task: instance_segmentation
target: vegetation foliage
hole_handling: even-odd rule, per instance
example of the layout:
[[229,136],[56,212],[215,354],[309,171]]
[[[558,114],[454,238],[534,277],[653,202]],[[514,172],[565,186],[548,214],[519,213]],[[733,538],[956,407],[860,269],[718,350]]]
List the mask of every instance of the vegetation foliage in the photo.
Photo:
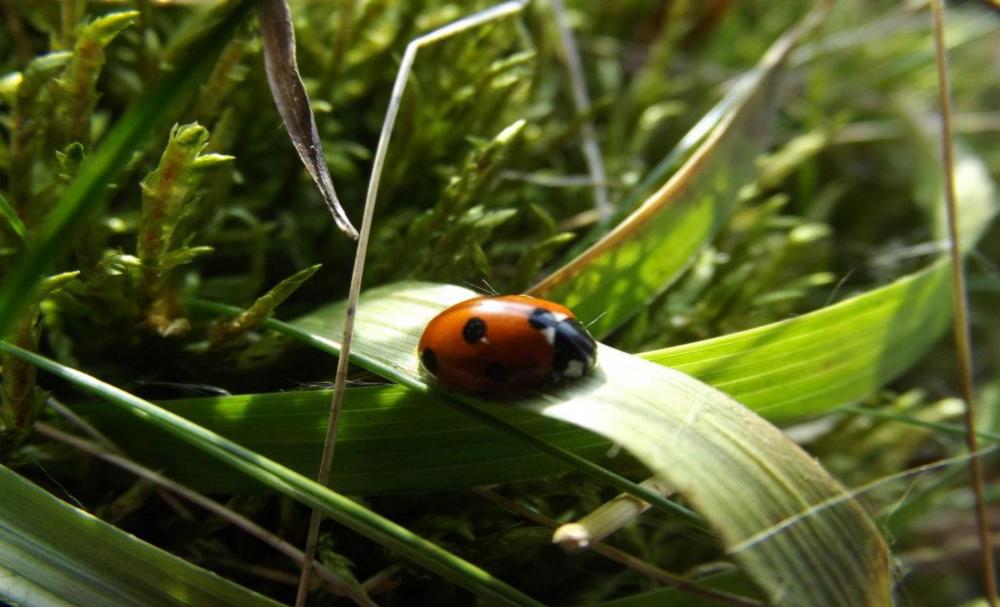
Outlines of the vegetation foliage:
[[[469,489],[504,482],[497,492],[561,523],[580,519],[622,488],[571,458],[582,455],[638,482],[646,469],[674,479],[681,491],[609,538],[609,543],[715,591],[780,603],[780,563],[770,570],[735,550],[734,527],[710,516],[729,507],[721,489],[727,448],[747,444],[751,459],[800,475],[844,504],[848,522],[890,542],[896,601],[916,605],[957,604],[980,596],[952,348],[941,339],[949,317],[935,124],[936,85],[928,14],[915,4],[840,1],[750,101],[735,94],[761,70],[760,57],[811,9],[811,3],[653,1],[569,2],[593,106],[586,116],[575,111],[550,2],[530,2],[524,12],[422,50],[407,87],[382,181],[365,279],[370,308],[362,318],[334,470],[333,493],[299,476],[316,470],[337,344],[355,245],[340,233],[289,140],[269,91],[251,2],[0,2],[0,325],[0,493],[0,518],[14,522],[0,541],[0,598],[27,605],[78,587],[80,604],[106,604],[114,596],[148,604],[158,571],[168,571],[161,598],[172,604],[271,604],[293,600],[297,565],[219,516],[203,516],[157,487],[58,440],[59,432],[80,434],[211,495],[293,545],[302,545],[310,505],[327,509],[318,560],[350,589],[314,579],[315,605],[364,589],[379,605],[468,604],[476,599],[566,605],[683,605],[695,598],[594,553],[566,554],[551,545],[551,532]],[[572,304],[608,345],[657,364],[604,349],[613,376],[605,388],[554,391],[547,406],[525,400],[518,409],[472,404],[487,417],[468,417],[422,382],[409,343],[422,315],[463,292],[439,283],[507,293],[527,291],[609,233],[703,149],[716,154],[695,169],[691,194],[667,199],[659,222],[624,236],[633,249],[587,269],[616,286],[570,280],[540,292]],[[338,194],[350,218],[359,224],[374,148],[405,43],[490,3],[292,0],[299,65]],[[965,249],[968,253],[982,445],[991,450],[1000,435],[1000,332],[994,182],[1000,173],[1000,81],[994,77],[1000,17],[979,3],[961,3],[948,13]],[[678,461],[637,451],[625,432],[629,403],[654,403],[667,425],[688,387],[701,397],[706,383],[728,394],[725,418],[749,436],[704,434],[712,449],[688,467],[678,438]],[[607,218],[596,212],[580,140],[587,120],[595,123],[615,209]],[[777,424],[827,470],[753,442],[774,429],[743,406]],[[711,148],[692,134],[742,115],[729,137]],[[571,408],[587,402],[609,403],[607,427]],[[815,545],[788,547],[787,561],[809,562]],[[106,546],[101,566],[87,565],[89,544]],[[518,431],[569,455],[545,455]],[[844,522],[814,514],[821,534]],[[198,425],[147,409],[152,400]],[[987,493],[995,510],[998,478],[989,472]],[[54,560],[34,564],[33,542]],[[193,443],[217,450],[206,459]]]

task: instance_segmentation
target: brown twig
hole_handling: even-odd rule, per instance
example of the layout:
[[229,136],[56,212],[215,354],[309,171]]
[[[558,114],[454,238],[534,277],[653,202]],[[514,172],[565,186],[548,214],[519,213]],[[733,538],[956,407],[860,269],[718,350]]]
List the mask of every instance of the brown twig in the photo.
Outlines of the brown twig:
[[[108,451],[92,442],[64,432],[43,422],[37,422],[34,427],[38,433],[49,438],[63,443],[119,467],[170,491],[207,510],[262,541],[301,565],[304,561],[303,553],[292,545],[245,517],[217,502],[122,456]],[[359,605],[372,606],[376,605],[365,594],[322,565],[313,562],[313,567],[319,576],[327,582],[334,591],[349,598]]]
[[[98,445],[108,452],[117,455],[125,455],[124,451],[109,438],[89,422],[78,415],[54,397],[50,396],[45,401],[47,406],[90,437]],[[194,517],[179,499],[162,487],[157,487],[156,491],[158,496],[182,518],[191,521]]]
[[965,402],[964,415],[967,447],[971,455],[969,461],[970,479],[976,498],[976,516],[979,536],[980,554],[985,594],[990,605],[997,606],[997,590],[990,537],[989,521],[985,498],[981,460],[978,456],[972,374],[972,349],[968,318],[968,304],[963,261],[958,231],[958,218],[954,174],[954,149],[951,119],[951,104],[949,74],[944,29],[944,11],[943,0],[934,0],[930,3],[931,9],[937,71],[941,126],[942,165],[944,181],[944,198],[947,211],[954,314],[954,336],[958,359],[961,393]]

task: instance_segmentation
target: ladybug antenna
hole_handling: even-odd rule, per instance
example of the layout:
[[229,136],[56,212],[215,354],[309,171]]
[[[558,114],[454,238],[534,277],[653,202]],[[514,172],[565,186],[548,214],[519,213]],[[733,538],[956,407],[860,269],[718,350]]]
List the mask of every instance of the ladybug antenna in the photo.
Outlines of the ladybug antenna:
[[607,312],[605,311],[600,314],[590,321],[585,325],[585,328],[589,329],[590,325],[591,326],[600,320]]
[[478,293],[482,293],[484,294],[488,293],[479,285],[469,281],[462,281],[462,284],[472,290]]
[[500,294],[485,278],[480,280],[484,286],[479,285],[468,281],[462,281],[462,284],[473,290],[481,293],[495,296],[499,296]]
[[481,280],[484,285],[485,285],[487,292],[492,295],[497,296],[501,294],[497,291],[484,277]]

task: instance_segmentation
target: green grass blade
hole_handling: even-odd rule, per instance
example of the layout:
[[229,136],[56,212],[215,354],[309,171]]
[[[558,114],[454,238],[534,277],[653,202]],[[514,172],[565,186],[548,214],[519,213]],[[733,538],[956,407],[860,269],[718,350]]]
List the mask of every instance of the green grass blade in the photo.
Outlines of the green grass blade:
[[[853,597],[870,597],[873,604],[887,598],[890,581],[885,545],[865,513],[810,457],[768,424],[721,393],[683,374],[602,346],[600,369],[595,376],[555,389],[540,397],[518,403],[547,417],[571,422],[623,445],[659,475],[678,488],[717,532],[733,556],[772,598],[782,595],[793,604],[839,604]],[[128,406],[161,427],[200,447],[251,477],[311,505],[430,568],[450,574],[453,581],[470,584],[464,575],[456,577],[451,556],[439,549],[413,546],[424,542],[382,521],[361,507],[253,453],[172,416],[154,406],[38,356],[17,351],[34,364]],[[368,292],[358,313],[357,354],[377,363],[384,373],[403,384],[426,391],[415,356],[416,342],[427,320],[445,306],[472,294],[468,290],[445,285],[397,285]],[[322,331],[336,326],[337,306],[297,322],[322,342]]]
[[[520,480],[568,471],[569,466],[467,415],[442,405],[436,398],[399,386],[348,388],[338,432],[337,462],[330,485],[341,493],[367,495],[436,491]],[[317,471],[330,399],[328,390],[304,391],[191,399],[159,403],[165,408],[312,478]],[[149,428],[140,420],[101,403],[77,403],[73,410],[88,417],[127,451],[195,487],[215,492],[231,492],[254,489],[254,482],[197,451],[182,448],[180,441],[161,431]],[[603,461],[612,444],[606,439],[565,423],[511,409],[490,412],[505,422],[554,446],[591,460]]]
[[272,607],[278,603],[187,562],[140,540],[56,498],[5,467],[0,466],[0,563],[0,603],[22,605],[66,605],[102,607],[113,605],[126,605]]
[[754,174],[756,157],[761,153],[770,121],[775,111],[777,92],[786,59],[801,37],[816,25],[826,9],[815,9],[803,22],[776,41],[755,69],[746,74],[730,94],[736,99],[727,101],[727,113],[684,164],[665,184],[603,238],[530,289],[529,293],[565,304],[586,322],[595,335],[602,336],[619,326],[647,302],[668,287],[689,265],[698,251],[707,245],[739,201],[739,191]]
[[[796,318],[726,336],[641,354],[651,361],[681,370],[722,390],[771,421],[792,422],[820,414],[869,395],[910,367],[942,334],[950,316],[947,264],[938,262],[893,283]],[[567,469],[563,464],[440,404],[435,397],[394,386],[349,389],[345,402],[338,467],[333,485],[349,493],[373,494],[448,489],[537,477]],[[326,391],[194,399],[163,404],[180,414],[307,473],[314,474],[328,399]],[[202,462],[192,462],[190,452],[166,445],[152,450],[116,410],[86,406],[85,411],[136,453],[145,453],[189,482],[214,490],[246,489],[245,481]],[[494,414],[523,431],[573,453],[596,460],[611,443],[587,431],[512,409],[501,409]],[[960,164],[963,214],[979,219],[963,224],[963,240],[973,247],[994,214],[996,190],[982,164],[966,154]],[[315,312],[296,327],[270,319],[265,325],[336,355],[337,343],[324,337],[322,331],[338,322],[336,306]],[[394,367],[361,351],[353,360],[377,373],[391,376]],[[387,286],[383,291],[406,290],[406,284]],[[440,444],[451,445],[448,455],[441,454]],[[212,305],[215,313],[229,309]]]
[[[592,376],[506,403],[585,428],[619,443],[679,491],[717,531],[727,549],[775,602],[791,604],[844,604],[865,596],[870,604],[886,604],[891,582],[886,544],[865,512],[814,460],[772,426],[720,392],[684,374],[601,345],[598,368]],[[416,345],[425,324],[444,307],[475,295],[470,291],[452,285],[394,285],[369,291],[358,309],[356,343],[357,354],[379,361],[391,379],[419,390],[427,390],[416,356]],[[295,322],[296,326],[320,337],[336,326],[343,307],[335,304]]]
[[[902,373],[922,357],[947,329],[951,318],[950,271],[946,260],[941,260],[896,281],[825,308],[792,319],[712,339],[642,354],[650,360],[680,370],[719,388],[774,422],[789,422],[816,415],[867,396]],[[965,151],[959,157],[957,178],[962,192],[960,236],[967,250],[975,247],[997,212],[996,188],[983,160]],[[944,218],[935,212],[930,218],[932,230],[939,234]]]
[[[950,317],[949,269],[939,261],[898,281],[802,316],[731,335],[642,354],[645,359],[683,371],[723,391],[773,422],[793,422],[821,414],[871,394],[917,362],[944,332]],[[346,493],[377,494],[452,489],[538,477],[568,470],[568,465],[446,406],[433,396],[396,386],[348,389],[333,486]],[[329,399],[325,390],[184,400],[162,404],[169,409],[307,475],[315,474]],[[146,456],[153,465],[165,466],[179,478],[209,491],[234,491],[253,487],[247,479],[162,435],[154,438],[141,422],[113,407],[78,405],[132,452]],[[510,408],[493,412],[506,423],[557,448],[610,466],[616,462],[602,459],[612,442],[583,429]],[[965,154],[959,172],[964,216],[978,219],[964,223],[963,239],[972,247],[993,215],[996,191],[981,161]],[[339,321],[335,307],[317,311],[305,325],[293,326],[270,319],[264,325],[336,355],[338,348],[320,332]],[[377,373],[392,376],[393,366],[362,351],[353,360]],[[212,312],[233,313],[232,307],[210,306]],[[385,292],[408,288],[403,284],[386,287]],[[446,454],[439,448],[443,443],[451,446]]]
[[950,317],[950,301],[947,289],[950,273],[945,264],[938,262],[928,268],[893,283],[820,310],[788,320],[717,338],[645,353],[644,357],[653,362],[683,371],[720,389],[772,421],[789,422],[817,415],[870,394],[899,375],[923,356],[947,328]]
[[231,5],[213,28],[206,31],[190,48],[184,60],[158,84],[136,102],[128,112],[117,121],[93,156],[89,158],[39,230],[34,247],[28,251],[0,286],[0,336],[4,335],[17,316],[31,300],[35,284],[57,258],[69,241],[72,233],[105,196],[110,184],[145,140],[169,123],[187,94],[197,89],[234,31],[255,4],[252,0],[239,0]]
[[726,550],[762,589],[773,604],[800,605],[887,605],[892,582],[887,547],[865,510],[804,451],[768,423],[723,394],[686,375],[608,348],[599,351],[603,375],[571,387],[575,397],[560,403],[533,402],[533,406],[542,414],[574,423],[615,440],[648,465],[654,473],[676,488],[718,533]]
[[[950,316],[947,266],[941,262],[891,284],[797,318],[722,337],[641,354],[647,360],[683,371],[721,390],[773,422],[792,422],[818,415],[871,394],[911,366],[943,334]],[[566,465],[439,403],[437,398],[397,386],[349,388],[345,400],[333,486],[346,493],[377,494],[452,489],[538,477],[568,470]],[[204,398],[165,402],[162,406],[307,475],[315,473],[329,398],[328,391],[296,392]],[[153,447],[135,419],[97,404],[79,404],[77,409],[90,417],[131,452],[145,454],[156,466],[165,466],[184,481],[213,491],[235,491],[249,487],[246,480],[196,454],[156,438]],[[513,409],[492,409],[493,414],[524,432],[591,460],[601,460],[612,443],[585,430]],[[335,355],[337,344],[309,331],[336,324],[336,317],[327,310],[310,315],[307,342]],[[392,368],[364,355],[354,361],[378,373],[391,374]],[[286,324],[268,320],[266,326],[281,331],[290,330]],[[402,284],[385,288],[387,292],[408,287]],[[441,451],[440,444],[449,444],[448,454]]]
[[0,216],[5,220],[7,224],[21,240],[25,244],[30,243],[30,238],[27,229],[13,208],[2,194],[0,194]]
[[167,432],[251,478],[273,489],[317,510],[357,532],[378,542],[387,548],[484,598],[499,604],[518,605],[537,605],[535,601],[479,568],[336,492],[332,491],[277,463],[137,397],[86,374],[5,342],[0,342],[0,351],[7,352],[75,385],[79,388],[128,411],[146,422]]

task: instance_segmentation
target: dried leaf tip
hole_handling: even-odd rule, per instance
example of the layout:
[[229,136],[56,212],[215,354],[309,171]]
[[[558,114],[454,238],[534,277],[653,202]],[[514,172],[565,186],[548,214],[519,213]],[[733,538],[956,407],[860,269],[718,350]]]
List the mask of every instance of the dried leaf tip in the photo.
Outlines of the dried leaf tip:
[[270,89],[280,115],[292,142],[300,158],[316,185],[338,228],[353,241],[358,239],[358,232],[350,222],[336,194],[323,151],[309,96],[301,79],[297,65],[295,35],[290,12],[285,0],[263,0],[258,3],[260,32],[263,48],[265,69]]

